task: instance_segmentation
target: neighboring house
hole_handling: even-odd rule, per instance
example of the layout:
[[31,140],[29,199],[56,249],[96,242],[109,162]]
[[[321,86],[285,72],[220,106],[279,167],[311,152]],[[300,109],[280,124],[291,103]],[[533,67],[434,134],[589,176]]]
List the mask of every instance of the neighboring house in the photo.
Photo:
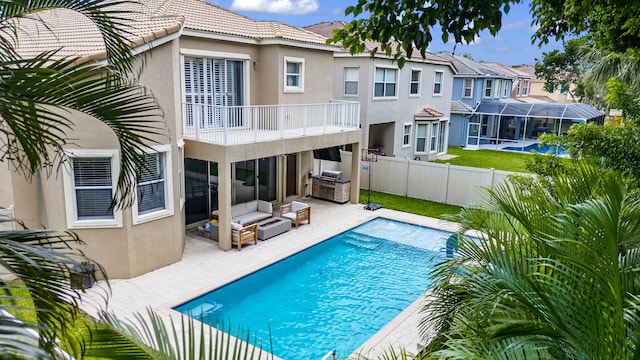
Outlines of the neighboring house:
[[512,67],[514,70],[523,73],[528,74],[531,78],[529,91],[528,102],[567,102],[568,98],[568,89],[565,89],[564,86],[560,86],[553,92],[549,92],[544,89],[545,81],[536,77],[535,72],[535,67],[531,65],[520,65]]
[[[458,72],[454,77],[454,84],[450,136],[450,144],[457,144],[468,149],[479,149],[484,148],[526,151],[537,142],[540,135],[544,133],[564,134],[573,123],[590,121],[602,123],[605,114],[584,104],[575,104],[544,102],[532,97],[527,81],[532,78],[525,73],[514,71],[501,64],[491,63],[479,63],[460,56],[442,53],[440,55],[451,60]],[[515,89],[516,99],[512,98],[513,91],[512,84],[514,80],[519,81],[520,89]]]
[[[359,101],[361,105],[362,144],[377,151],[381,155],[423,160],[431,160],[447,151],[453,74],[454,70],[449,61],[433,54],[427,53],[424,60],[417,50],[401,69],[389,57],[379,54],[372,58],[369,52],[378,47],[379,43],[367,42],[364,53],[351,55],[346,48],[334,55],[333,79],[333,98],[351,101]],[[331,37],[333,29],[344,27],[345,23],[341,21],[323,22],[303,28],[326,37]]]
[[504,73],[511,74],[514,78],[512,85],[511,98],[525,102],[539,102],[534,98],[533,100],[529,99],[531,83],[533,76],[527,72],[519,70],[518,68],[505,65],[500,63],[490,62],[481,62],[484,64]]
[[[449,133],[449,145],[464,147],[468,145],[468,136],[470,131],[470,119],[475,110],[481,102],[494,101],[510,99],[512,94],[512,83],[515,77],[510,73],[493,67],[483,63],[477,62],[462,56],[449,53],[443,52],[436,54],[452,62],[457,72],[453,79],[451,122]],[[482,131],[488,136],[494,136],[501,132],[506,134],[507,128],[503,129],[498,126],[498,117],[494,115],[485,115],[480,119]]]
[[[176,0],[160,1],[143,0],[125,5],[136,13],[130,21],[135,32],[130,36],[136,52],[144,56],[145,67],[140,80],[156,97],[165,112],[160,125],[167,130],[166,136],[153,136],[158,143],[148,150],[147,164],[150,171],[145,171],[137,189],[139,195],[131,208],[108,210],[118,172],[118,153],[116,139],[103,126],[89,118],[73,118],[77,129],[69,136],[74,139],[67,152],[73,156],[58,175],[28,180],[1,169],[0,207],[14,207],[15,216],[32,228],[68,229],[77,233],[87,244],[85,253],[104,266],[110,278],[131,278],[180,260],[184,249],[186,228],[208,221],[210,212],[219,209],[220,243],[210,245],[231,250],[231,205],[257,199],[266,200],[276,204],[307,195],[310,188],[308,175],[318,172],[313,150],[346,145],[359,152],[362,133],[359,127],[359,103],[346,101],[332,101],[332,78],[326,75],[333,71],[333,55],[337,48],[325,44],[325,39],[317,34],[276,22],[253,20],[199,0]],[[104,49],[94,30],[83,25],[81,16],[72,11],[41,14],[47,25],[21,40],[19,52],[62,48],[65,53],[96,58]],[[352,156],[351,202],[358,203],[360,156]]]

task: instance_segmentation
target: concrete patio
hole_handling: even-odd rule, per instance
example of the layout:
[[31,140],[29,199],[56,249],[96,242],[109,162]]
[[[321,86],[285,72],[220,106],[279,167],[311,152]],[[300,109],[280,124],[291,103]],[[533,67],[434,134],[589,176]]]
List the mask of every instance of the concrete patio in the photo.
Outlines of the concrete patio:
[[[437,219],[390,210],[384,208],[374,211],[363,210],[363,205],[347,204],[342,205],[315,199],[308,198],[302,200],[312,205],[311,224],[304,224],[285,233],[258,243],[244,246],[240,252],[234,249],[226,252],[219,249],[216,242],[196,235],[188,235],[182,260],[171,265],[132,279],[110,280],[111,292],[107,309],[121,317],[129,316],[135,312],[144,313],[147,307],[151,307],[168,320],[169,316],[179,323],[181,314],[171,309],[173,307],[305,249],[328,238],[376,217],[383,217],[450,231],[457,231],[457,224]],[[417,328],[419,311],[423,302],[422,298],[416,301],[371,338],[354,353],[353,358],[357,354],[373,359],[391,347],[402,348],[415,353],[420,339]],[[103,304],[106,286],[105,282],[100,282],[89,290],[82,309],[93,315],[97,314],[96,304]],[[338,354],[341,359],[348,354]]]

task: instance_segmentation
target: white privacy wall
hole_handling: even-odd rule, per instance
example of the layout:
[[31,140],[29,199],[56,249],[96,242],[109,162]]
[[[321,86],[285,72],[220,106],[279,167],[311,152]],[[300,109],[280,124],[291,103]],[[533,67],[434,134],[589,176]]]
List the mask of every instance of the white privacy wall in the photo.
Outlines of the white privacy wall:
[[[380,157],[370,165],[366,162],[362,162],[360,187],[364,189],[369,188],[369,168],[371,172],[371,189],[375,191],[461,206],[480,202],[480,188],[485,187],[492,187],[504,182],[508,175],[528,175],[519,173],[435,163],[390,157]],[[348,152],[341,152],[342,162],[336,163],[337,169],[343,172],[343,178],[351,179],[351,171],[350,167],[352,154]]]

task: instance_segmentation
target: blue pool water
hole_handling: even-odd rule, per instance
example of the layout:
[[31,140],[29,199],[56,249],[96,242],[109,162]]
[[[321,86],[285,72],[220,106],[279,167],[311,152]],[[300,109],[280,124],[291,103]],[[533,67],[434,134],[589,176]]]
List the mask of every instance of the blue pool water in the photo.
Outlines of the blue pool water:
[[506,147],[502,149],[505,150],[516,151],[529,152],[534,151],[541,154],[545,154],[550,152],[556,154],[567,155],[568,153],[566,152],[564,147],[559,147],[547,145],[542,145],[535,143],[524,147]]
[[222,321],[234,330],[240,327],[256,335],[263,348],[284,359],[319,359],[331,349],[336,349],[339,359],[349,355],[427,290],[430,286],[428,274],[436,260],[444,256],[442,249],[451,233],[392,220],[377,218],[225,286],[178,306],[176,310],[214,325]]

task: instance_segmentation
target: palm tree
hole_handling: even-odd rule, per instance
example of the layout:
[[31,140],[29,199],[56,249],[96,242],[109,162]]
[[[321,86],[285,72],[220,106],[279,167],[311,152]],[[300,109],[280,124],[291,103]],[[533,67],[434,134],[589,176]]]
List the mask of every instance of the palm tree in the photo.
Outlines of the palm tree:
[[468,359],[630,359],[639,356],[640,306],[640,280],[637,270],[640,265],[640,199],[618,176],[587,165],[580,165],[574,171],[555,176],[547,182],[536,179],[515,179],[494,190],[487,190],[482,207],[464,209],[459,216],[463,229],[477,229],[485,235],[478,241],[464,237],[460,241],[458,256],[442,263],[433,271],[436,280],[433,292],[434,299],[425,306],[420,328],[423,336],[432,339],[427,351],[435,358]]
[[[28,177],[43,169],[54,169],[65,159],[63,150],[69,141],[66,134],[73,129],[74,124],[70,117],[72,111],[89,115],[109,126],[119,141],[121,166],[117,187],[112,206],[126,206],[131,203],[138,169],[144,165],[143,148],[151,143],[150,136],[163,133],[157,121],[161,111],[153,96],[146,93],[133,76],[136,62],[129,45],[126,19],[130,14],[116,9],[122,2],[105,0],[0,0],[0,138],[3,142],[0,152],[0,160],[9,162],[14,169]],[[56,338],[71,342],[71,348],[83,349],[83,339],[71,335],[70,324],[78,314],[78,304],[82,290],[70,286],[71,268],[89,260],[72,245],[82,242],[74,234],[43,230],[22,230],[0,231],[0,265],[15,278],[9,281],[0,278],[0,310],[16,311],[27,309],[35,310],[35,320],[19,322],[5,311],[0,311],[0,358],[45,358],[57,356]],[[24,56],[18,48],[30,39],[21,36],[22,26],[29,22],[42,22],[39,13],[56,9],[72,10],[92,21],[104,39],[105,55],[101,62],[72,56],[64,56],[62,50],[45,51],[32,56]],[[23,332],[28,329],[35,330],[39,334],[35,343]],[[93,271],[87,271],[86,276],[95,277]],[[47,29],[48,24],[42,23],[41,29]],[[24,304],[32,300],[33,306]],[[13,219],[1,219],[5,222]]]

